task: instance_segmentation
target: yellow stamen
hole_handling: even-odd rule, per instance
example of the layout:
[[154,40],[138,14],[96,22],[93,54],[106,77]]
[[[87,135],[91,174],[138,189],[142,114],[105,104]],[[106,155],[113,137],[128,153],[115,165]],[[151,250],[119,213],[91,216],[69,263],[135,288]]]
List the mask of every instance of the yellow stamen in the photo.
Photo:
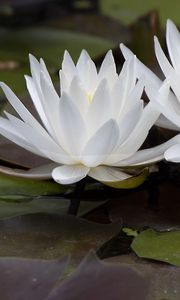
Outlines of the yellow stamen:
[[88,102],[90,103],[92,101],[93,95],[91,93],[87,93]]

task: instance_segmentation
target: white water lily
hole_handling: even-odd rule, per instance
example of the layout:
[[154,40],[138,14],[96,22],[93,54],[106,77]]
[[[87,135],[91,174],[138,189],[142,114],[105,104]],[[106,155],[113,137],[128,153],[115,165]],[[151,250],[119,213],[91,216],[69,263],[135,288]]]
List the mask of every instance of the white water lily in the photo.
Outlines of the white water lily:
[[[26,177],[45,178],[52,176],[55,181],[62,184],[69,184],[79,181],[87,175],[105,183],[119,181],[130,178],[132,175],[124,172],[122,168],[132,166],[143,166],[163,158],[161,153],[157,151],[155,156],[153,149],[138,151],[146,138],[150,129],[160,115],[153,103],[149,103],[145,108],[141,96],[144,87],[142,78],[137,83],[136,68],[136,60],[135,56],[125,62],[118,76],[113,56],[111,51],[108,52],[98,72],[94,63],[84,49],[75,65],[67,51],[65,51],[62,67],[60,71],[60,97],[55,89],[43,60],[39,61],[30,54],[30,64],[32,77],[25,75],[28,91],[41,120],[42,125],[35,119],[7,85],[1,83],[2,88],[8,100],[20,117],[20,119],[6,112],[6,118],[0,117],[0,133],[23,148],[51,160],[53,164],[29,172]],[[160,92],[160,98],[164,93],[163,88]]]
[[[167,22],[166,35],[166,40],[171,64],[165,55],[156,36],[154,39],[155,49],[156,56],[159,64],[164,74],[165,78],[164,82],[159,79],[156,75],[138,60],[137,61],[137,77],[139,78],[143,75],[145,79],[145,89],[150,101],[152,101],[158,110],[162,114],[156,123],[156,124],[162,127],[178,131],[180,131],[180,64],[180,34],[178,30],[172,21],[168,20]],[[175,140],[178,144],[174,144],[170,147],[168,146],[172,143],[167,143],[168,147],[167,147],[164,155],[167,160],[176,162],[180,162],[180,145],[179,136],[177,136]],[[123,45],[121,45],[121,49],[125,58],[129,60],[133,58],[133,53]],[[159,98],[159,94],[162,89],[164,90],[164,96]]]

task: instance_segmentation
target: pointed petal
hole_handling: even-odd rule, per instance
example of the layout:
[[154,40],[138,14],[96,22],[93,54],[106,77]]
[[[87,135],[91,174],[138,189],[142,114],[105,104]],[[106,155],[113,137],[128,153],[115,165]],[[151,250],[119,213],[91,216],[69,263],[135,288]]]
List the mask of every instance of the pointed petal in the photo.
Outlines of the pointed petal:
[[43,72],[41,72],[40,75],[40,82],[42,93],[42,106],[46,117],[48,121],[49,127],[50,128],[49,131],[52,136],[58,141],[60,142],[61,138],[59,135],[59,130],[60,126],[59,119],[59,107],[60,99],[56,91],[53,86],[49,84]]
[[166,160],[169,161],[175,162],[178,163],[180,162],[180,143],[175,145],[174,145],[167,150],[166,151],[164,155]]
[[160,161],[164,159],[164,155],[165,151],[171,147],[179,142],[180,144],[180,134],[179,134],[176,136],[164,143],[155,147],[150,148],[137,151],[134,155],[124,160],[114,163],[114,166],[125,167],[144,166],[149,165],[156,162]]
[[169,98],[169,92],[170,94],[169,87],[169,82],[165,80],[160,89],[159,90],[155,89],[149,83],[146,87],[146,92],[149,98],[154,104],[159,112],[163,114],[172,122],[178,126],[179,128],[180,124],[180,107],[178,103],[177,102],[176,98]]
[[76,68],[74,63],[68,51],[66,50],[65,49],[62,65],[62,70],[64,74],[66,74],[67,79],[70,83],[72,79],[76,74]]
[[9,102],[15,110],[24,121],[31,126],[35,126],[39,128],[42,126],[39,123],[32,115],[22,103],[12,91],[5,83],[1,82],[0,84],[3,91],[7,98]]
[[59,115],[60,123],[62,140],[63,146],[64,144],[66,148],[69,153],[70,153],[74,156],[78,156],[80,154],[81,150],[84,145],[87,135],[84,121],[77,107],[74,103],[65,92],[63,94],[60,101],[60,110],[59,108],[60,117]]
[[101,82],[105,77],[107,80],[110,88],[112,88],[113,85],[118,76],[116,71],[116,67],[114,59],[112,52],[112,50],[109,50],[106,55],[101,65],[98,75],[98,82]]
[[58,167],[53,170],[52,175],[53,179],[58,183],[63,184],[71,184],[79,181],[84,178],[88,174],[89,170],[89,168],[82,165],[74,165],[68,166],[64,165]]
[[108,87],[108,84],[106,79],[104,79],[99,85],[96,91],[90,104],[89,105],[87,113],[85,117],[86,122],[90,135],[91,135],[101,126],[111,118],[112,118],[112,111],[110,95]]
[[30,76],[25,76],[25,77],[27,88],[32,100],[35,107],[44,125],[49,132],[51,132],[51,128],[46,115],[45,114],[44,109],[43,107],[41,97],[42,99],[42,93],[40,96],[35,84],[33,80]]
[[[145,76],[148,82],[149,80],[154,86],[158,88],[162,83],[162,81],[149,69],[138,59],[136,59],[137,69],[137,77],[139,78],[143,76]],[[134,55],[125,45],[121,44],[120,43],[120,48],[122,52],[122,53],[126,60],[132,59],[132,58]]]
[[112,119],[111,119],[102,126],[90,139],[87,143],[82,153],[82,157],[81,160],[86,166],[95,167],[103,162],[107,156],[111,153],[115,146],[119,137],[119,129],[117,123]]
[[179,74],[180,72],[180,35],[176,27],[172,21],[168,20],[167,23],[166,38],[169,54],[173,65],[175,69]]
[[37,84],[38,85],[39,85],[40,77],[40,70],[41,70],[39,61],[31,54],[29,54],[30,67],[31,71],[32,77],[35,81]]
[[180,101],[180,97],[179,82],[180,78],[171,65],[167,59],[156,37],[155,38],[155,48],[156,56],[158,60],[160,66],[165,76],[170,83],[171,86],[174,92]]
[[134,88],[136,80],[134,55],[132,59],[125,62],[117,80],[111,92],[113,105],[114,115],[116,119],[121,118],[123,115],[127,110],[129,106],[129,102],[130,98],[129,95]]
[[45,63],[43,59],[41,57],[40,60],[40,64],[41,72],[42,70],[44,74],[46,79],[48,82],[48,84],[52,86],[53,87],[54,87],[52,81],[52,80],[48,71]]
[[76,68],[77,70],[78,75],[82,81],[84,85],[86,90],[89,92],[93,92],[96,86],[97,82],[97,72],[96,67],[94,63],[88,54],[85,50],[82,50],[81,54],[77,62]]

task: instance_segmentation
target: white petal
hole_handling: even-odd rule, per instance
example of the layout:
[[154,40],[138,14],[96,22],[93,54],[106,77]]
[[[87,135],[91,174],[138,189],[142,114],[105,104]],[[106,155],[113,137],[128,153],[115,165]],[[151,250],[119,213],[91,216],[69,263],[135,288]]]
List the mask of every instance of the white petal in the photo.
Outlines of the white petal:
[[82,115],[83,116],[84,116],[88,108],[89,103],[88,102],[88,98],[87,94],[83,88],[82,84],[78,76],[75,76],[72,80],[68,93],[71,97],[71,98],[78,108]]
[[156,36],[154,38],[154,43],[156,56],[160,66],[162,70],[165,75],[171,74],[171,73],[173,69],[171,65],[166,57],[164,53]]
[[52,85],[50,86],[54,87],[52,81],[52,80],[48,71],[45,63],[43,59],[41,57],[40,60],[40,64],[41,72],[42,70],[45,76],[47,81],[48,81],[49,85]]
[[73,165],[69,166],[63,165],[65,166],[60,166],[54,169],[52,173],[52,176],[54,180],[58,183],[63,184],[71,184],[79,181],[84,178],[88,174],[89,170],[90,169],[82,165]]
[[41,70],[39,61],[31,54],[29,54],[30,67],[31,71],[32,77],[37,84],[38,85],[39,85],[40,79],[40,70]]
[[156,37],[155,38],[155,48],[156,56],[158,60],[160,66],[162,70],[163,71],[165,76],[168,80],[169,81],[172,88],[174,92],[180,101],[180,94],[179,83],[180,77],[175,71],[167,59],[164,53],[163,52],[161,47]]
[[71,82],[72,78],[76,75],[76,68],[74,63],[70,55],[67,50],[64,53],[64,55],[62,65],[62,70],[63,72],[66,76],[68,81]]
[[164,81],[164,82],[159,90],[155,89],[149,83],[146,87],[146,92],[149,98],[154,104],[159,112],[165,115],[168,119],[179,127],[180,125],[180,107],[177,102],[173,97],[169,97],[169,83],[166,81]]
[[60,142],[61,138],[59,135],[60,122],[59,121],[59,107],[60,99],[58,95],[53,86],[49,84],[44,73],[41,72],[40,75],[40,83],[42,91],[42,106],[47,119],[49,124],[50,129],[50,133],[54,138],[56,140]]
[[113,102],[114,112],[114,116],[117,118],[122,117],[123,115],[127,110],[129,106],[129,99],[130,101],[129,95],[133,88],[134,88],[136,79],[135,70],[135,64],[134,57],[130,60],[125,62],[117,80],[113,88],[111,93]]
[[[148,82],[149,80],[155,87],[159,88],[162,83],[162,81],[149,69],[138,59],[136,59],[137,68],[136,70],[137,74],[136,74],[138,78],[145,76]],[[120,46],[122,53],[126,60],[132,59],[134,56],[134,55],[125,45],[121,44],[120,45]]]
[[0,119],[0,134],[1,134],[8,139],[20,146],[27,150],[32,152],[33,153],[41,156],[45,156],[46,158],[46,155],[43,155],[40,150],[35,147],[21,135],[15,129],[10,123],[8,120],[1,118]]
[[12,91],[5,83],[1,82],[1,87],[7,98],[9,102],[13,107],[15,110],[24,121],[31,126],[35,126],[39,128],[42,126],[38,123],[38,122],[27,109],[17,97]]
[[161,114],[159,118],[156,122],[155,125],[158,126],[162,128],[164,128],[176,131],[180,131],[180,127],[175,125],[175,124],[168,120],[165,116]]
[[164,155],[166,160],[169,161],[175,162],[178,163],[180,162],[180,144],[176,144],[178,145],[174,145],[168,149],[165,153],[165,155]]
[[112,118],[112,111],[110,95],[108,87],[107,81],[105,78],[100,84],[97,89],[90,104],[89,105],[87,113],[85,117],[86,122],[88,130],[91,135],[101,126],[111,118]]
[[142,100],[140,100],[136,103],[135,103],[125,116],[121,119],[120,120],[119,124],[120,136],[119,143],[123,143],[134,129],[136,125],[140,119],[142,115],[143,111],[143,107],[144,105]]
[[97,82],[97,72],[96,67],[94,63],[88,54],[85,50],[82,50],[81,54],[77,62],[76,68],[79,76],[82,81],[84,85],[86,90],[89,92],[93,92],[96,86]]
[[54,163],[49,164],[45,165],[44,165],[34,168],[27,170],[18,169],[5,167],[4,166],[0,166],[0,172],[5,174],[18,177],[34,179],[43,180],[49,179],[53,176],[51,174],[54,168],[56,168],[58,165]]
[[103,162],[107,156],[111,153],[115,146],[119,137],[119,131],[117,123],[113,120],[111,119],[102,126],[90,139],[87,143],[82,153],[82,156],[81,161],[86,165],[91,167],[95,167]]
[[[6,131],[2,134],[14,142],[23,147],[26,149],[43,156],[47,157],[52,160],[56,161],[59,163],[73,163],[74,161],[63,149],[60,145],[57,145],[54,141],[42,127],[42,131],[39,131],[38,128],[33,128],[19,119],[10,114],[6,113],[9,119],[10,120],[8,120],[1,118],[0,121],[0,130],[2,131],[4,125],[4,130]],[[7,130],[5,129],[9,129],[9,133],[12,135],[8,137],[8,136],[4,134]],[[15,137],[14,139],[14,135],[16,135]]]
[[108,82],[110,88],[112,88],[113,85],[118,76],[116,71],[116,67],[114,59],[112,52],[112,50],[109,50],[106,55],[101,65],[98,75],[98,81],[99,83],[102,79],[106,78]]
[[180,72],[180,35],[176,27],[172,21],[168,20],[167,22],[166,39],[169,53],[172,63],[174,67],[177,71],[179,74]]
[[71,156],[77,156],[80,154],[81,150],[84,145],[86,137],[87,137],[85,125],[84,121],[77,107],[74,103],[65,92],[63,94],[60,101],[60,108],[59,112],[60,114],[59,119],[60,117],[61,136],[63,137],[62,144],[63,142],[63,147],[66,147],[67,151],[73,155]]
[[40,91],[38,91],[38,89],[35,83],[31,77],[29,76],[25,76],[27,88],[28,90],[35,107],[44,125],[49,132],[51,132],[51,127],[48,120],[46,115],[44,111],[44,109],[42,103],[42,93],[40,96]]
[[164,143],[155,147],[154,147],[147,149],[140,150],[137,152],[132,156],[127,159],[114,163],[114,166],[125,167],[130,166],[128,167],[139,166],[145,166],[159,161],[163,159],[164,159],[164,154],[167,149],[176,144],[179,142],[180,144],[180,135],[178,135],[176,136]]
[[63,70],[61,70],[59,71],[60,87],[60,94],[61,96],[63,92],[64,92],[68,93],[70,85],[70,84],[72,80],[70,81],[68,81],[68,79],[66,75]]
[[144,109],[140,119],[139,121],[132,132],[130,133],[129,137],[125,140],[123,144],[121,144],[115,148],[112,154],[108,159],[108,164],[113,165],[118,161],[120,161],[129,157],[133,155],[140,147],[142,145],[148,134],[149,130],[152,126],[157,120],[160,114],[157,110],[152,103],[148,103]]
[[133,176],[121,171],[119,168],[103,166],[99,166],[95,168],[91,168],[88,174],[88,176],[89,176],[99,181],[104,182],[114,182],[124,180],[129,178]]

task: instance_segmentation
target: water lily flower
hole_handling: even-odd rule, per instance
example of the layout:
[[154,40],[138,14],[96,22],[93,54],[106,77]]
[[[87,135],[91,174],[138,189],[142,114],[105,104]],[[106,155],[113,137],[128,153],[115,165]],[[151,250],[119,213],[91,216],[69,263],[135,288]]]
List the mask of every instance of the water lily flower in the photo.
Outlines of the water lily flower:
[[[167,22],[166,35],[166,40],[171,64],[165,55],[161,47],[157,37],[154,37],[155,51],[156,56],[159,64],[165,76],[165,80],[161,81],[158,77],[141,62],[137,58],[137,77],[139,78],[143,75],[145,79],[145,89],[147,94],[149,98],[156,106],[158,110],[161,114],[160,117],[156,123],[156,125],[173,130],[180,131],[180,65],[180,35],[175,25],[172,21],[168,20]],[[176,162],[180,162],[180,143],[178,135],[172,144],[168,142],[165,147],[166,149],[164,155],[166,159],[172,161]],[[129,60],[133,57],[133,53],[127,48],[123,45],[121,45],[121,49],[125,58]],[[159,98],[159,92],[164,89],[164,96]],[[175,140],[178,142],[174,144]]]
[[[143,79],[137,81],[135,56],[125,62],[119,75],[117,72],[113,56],[111,51],[108,52],[103,61],[99,71],[85,50],[83,49],[76,65],[66,50],[60,72],[60,97],[56,91],[43,60],[39,61],[30,54],[30,66],[32,76],[25,76],[28,91],[41,120],[39,123],[5,83],[0,84],[10,104],[14,107],[20,118],[6,112],[6,117],[0,117],[0,133],[4,136],[25,149],[43,157],[50,159],[53,163],[31,171],[26,175],[35,178],[47,178],[52,177],[57,182],[63,184],[69,184],[79,181],[87,175],[104,183],[118,182],[133,177],[131,173],[127,172],[123,169],[135,166],[141,167],[162,158],[162,153],[157,151],[158,155],[154,155],[154,148],[138,151],[148,134],[149,130],[156,121],[160,114],[151,102],[144,107],[141,97],[144,86]],[[164,88],[159,93],[160,99],[164,94]]]

